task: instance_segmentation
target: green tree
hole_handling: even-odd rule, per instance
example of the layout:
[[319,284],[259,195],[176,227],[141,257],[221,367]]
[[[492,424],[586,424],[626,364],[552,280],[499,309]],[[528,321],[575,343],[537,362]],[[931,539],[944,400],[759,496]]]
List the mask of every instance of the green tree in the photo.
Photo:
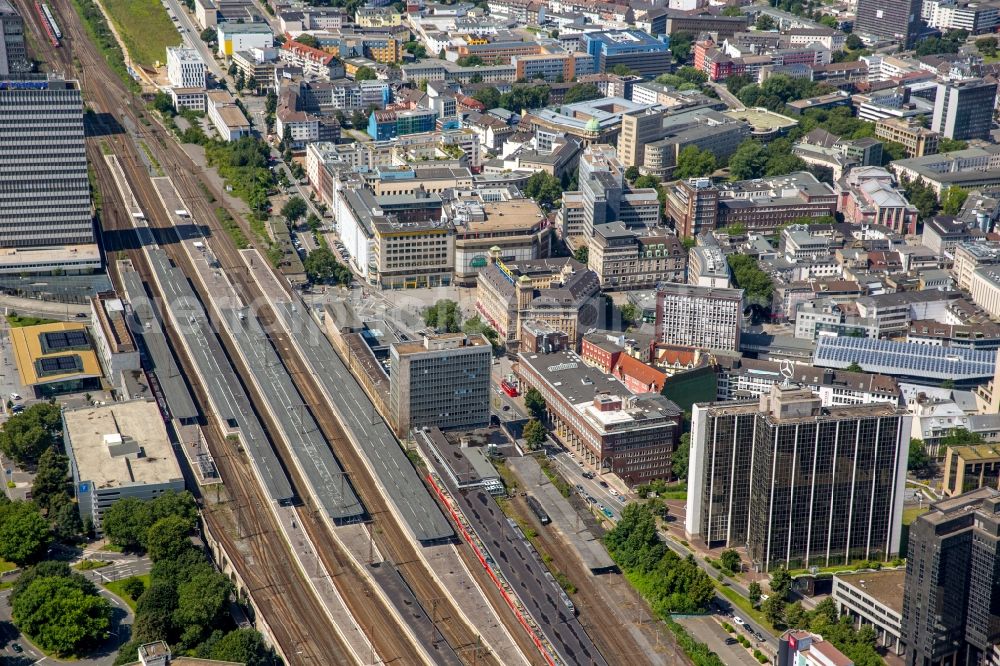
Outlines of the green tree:
[[727,78],[725,82],[727,90],[735,96],[740,90],[753,82],[750,77],[744,74],[739,74]]
[[462,331],[462,316],[457,302],[449,299],[440,299],[432,306],[426,307],[423,312],[423,317],[425,325],[440,332],[455,333]]
[[853,50],[861,50],[864,46],[863,42],[859,36],[855,34],[851,33],[847,37],[845,41],[845,45],[848,49]]
[[971,445],[980,444],[986,442],[980,434],[972,432],[964,428],[955,428],[949,432],[946,436],[940,438],[939,442],[942,447]]
[[686,32],[676,32],[670,35],[670,50],[677,62],[684,62],[688,61],[690,56],[695,37],[694,33]]
[[956,186],[951,186],[941,194],[941,208],[944,213],[948,215],[957,215],[961,210],[969,194],[968,191]]
[[546,409],[546,403],[540,392],[533,387],[527,390],[524,394],[524,403],[526,408],[534,419],[540,420],[544,417]]
[[319,284],[326,283],[349,284],[353,276],[350,270],[340,262],[329,248],[324,246],[311,251],[303,262],[303,266],[310,281]]
[[75,540],[83,531],[84,526],[81,519],[78,506],[68,494],[55,495],[50,504],[49,518],[53,521],[53,530],[55,537],[65,542]]
[[738,572],[742,570],[740,554],[735,550],[730,548],[722,552],[719,559],[724,570],[731,572]]
[[104,512],[101,523],[105,535],[112,544],[126,550],[135,551],[144,549],[148,532],[153,523],[152,513],[148,502],[134,498],[125,498],[117,501]]
[[918,178],[913,180],[903,180],[902,184],[908,201],[918,209],[920,219],[924,220],[928,219],[936,214],[938,209],[938,201],[934,190],[921,179]]
[[588,83],[575,85],[565,92],[564,103],[569,104],[595,99],[599,99],[603,96],[596,84]]
[[744,294],[748,303],[756,305],[765,309],[770,306],[774,288],[773,282],[769,276],[759,268],[756,259],[743,254],[732,254],[727,258],[737,285],[744,290]]
[[273,90],[269,90],[265,98],[265,114],[272,115],[276,112],[278,99],[276,94]]
[[759,31],[770,31],[775,29],[776,25],[774,20],[770,15],[762,14],[757,20],[754,27]]
[[217,30],[210,28],[205,28],[200,34],[200,39],[204,42],[208,44],[212,44],[216,43],[217,39]]
[[319,48],[319,43],[317,39],[314,35],[307,33],[303,33],[294,39],[294,41],[302,45],[312,48]]
[[173,637],[173,615],[177,606],[177,592],[173,584],[165,581],[159,581],[154,578],[149,588],[137,599],[136,620],[133,630],[133,636],[144,642],[164,639],[164,637]]
[[461,57],[456,61],[459,66],[466,67],[474,67],[483,65],[484,63],[483,59],[479,56],[473,55],[471,56],[465,56]]
[[543,424],[537,419],[533,417],[525,426],[523,430],[523,435],[528,449],[533,451],[541,448],[545,440],[547,433]]
[[776,627],[784,623],[785,599],[777,595],[772,595],[761,604],[761,609],[770,624]]
[[994,36],[978,38],[975,42],[976,47],[982,55],[993,58],[997,55],[998,45],[998,39]]
[[771,583],[770,585],[772,592],[771,598],[777,598],[783,601],[787,599],[791,590],[792,582],[791,574],[783,567],[772,572],[771,577]]
[[45,510],[51,519],[53,512],[52,500],[57,496],[69,494],[69,477],[68,458],[54,446],[47,449],[40,456],[32,486],[32,497],[36,504]]
[[68,563],[55,560],[44,560],[27,568],[16,580],[10,594],[11,604],[22,594],[33,581],[40,578],[61,577],[69,579],[83,591],[89,593],[97,593],[97,588],[91,582],[71,569]]
[[226,576],[207,567],[179,586],[177,592],[177,607],[173,615],[174,624],[184,632],[192,629],[202,634],[216,626],[227,610],[228,599],[233,589],[232,584]]
[[625,303],[620,308],[622,319],[625,324],[633,324],[638,323],[641,317],[641,311],[637,306],[631,303]]
[[45,402],[33,405],[22,412],[7,419],[0,430],[0,450],[5,455],[21,465],[34,465],[45,451],[51,447],[61,444],[61,409],[57,404]]
[[630,76],[638,73],[633,69],[624,64],[617,64],[611,69],[611,73],[620,76]]
[[132,576],[122,581],[122,591],[130,598],[134,601],[139,599],[146,589],[146,586],[142,579],[136,576]]
[[191,545],[188,536],[191,530],[190,522],[179,516],[171,515],[159,519],[151,525],[145,539],[146,549],[151,560],[155,562],[165,559],[176,559],[182,551],[187,549]]
[[863,368],[855,361],[853,361],[844,369],[848,372],[852,372],[859,373],[863,372]]
[[15,625],[43,649],[64,657],[81,653],[101,641],[111,626],[112,607],[109,602],[95,593],[88,594],[65,577],[46,577],[33,580],[12,604],[12,617]]
[[722,10],[722,15],[728,17],[739,17],[743,15],[743,14],[739,6],[728,5]]
[[766,149],[757,141],[750,140],[742,142],[734,154],[730,157],[729,164],[730,175],[733,180],[745,180],[762,177],[767,166],[768,156]]
[[938,153],[943,153],[968,149],[968,142],[961,140],[950,139],[945,137],[939,138],[938,149]]
[[690,448],[690,433],[683,433],[680,437],[678,446],[671,459],[671,469],[675,477],[679,480],[685,481],[688,476],[688,472]]
[[234,630],[226,634],[213,644],[207,658],[222,661],[239,663],[248,666],[277,666],[277,661],[272,652],[265,643],[260,633],[252,628]]
[[807,625],[807,615],[801,603],[797,601],[786,606],[784,610],[784,620],[788,628],[793,629],[804,629]]
[[15,501],[0,503],[0,557],[8,561],[21,565],[29,564],[38,561],[45,553],[52,540],[52,536],[48,522],[40,513],[37,506],[30,502]]
[[678,156],[677,163],[673,176],[678,179],[683,179],[707,176],[713,173],[716,168],[716,162],[714,154],[708,150],[701,150],[695,145],[689,145],[682,150]]
[[762,591],[758,582],[752,581],[748,586],[748,598],[752,605],[756,606],[760,600],[762,595]]
[[545,208],[551,208],[555,202],[562,198],[562,185],[559,179],[543,171],[537,171],[530,176],[526,182],[524,188],[524,194],[530,198],[534,199],[541,206]]
[[908,462],[907,469],[914,474],[918,476],[924,475],[928,472],[932,465],[932,458],[927,454],[925,442],[922,439],[914,438],[910,440],[908,452]]
[[582,245],[576,249],[573,254],[573,258],[583,264],[587,266],[589,259],[589,247],[586,245]]
[[281,210],[281,215],[286,219],[289,224],[293,224],[306,215],[308,211],[308,207],[304,199],[299,196],[294,196],[285,203]]
[[375,80],[377,77],[376,72],[371,67],[363,66],[358,68],[354,77],[355,81]]
[[640,175],[639,168],[634,165],[625,169],[624,175],[625,179],[631,183],[635,181]]

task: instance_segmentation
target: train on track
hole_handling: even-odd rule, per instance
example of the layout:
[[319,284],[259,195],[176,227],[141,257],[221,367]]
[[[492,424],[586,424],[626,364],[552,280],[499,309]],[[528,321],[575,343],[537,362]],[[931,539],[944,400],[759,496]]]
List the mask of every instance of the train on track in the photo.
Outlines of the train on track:
[[529,507],[536,516],[542,525],[548,525],[551,521],[549,516],[535,497],[529,495],[526,500]]
[[35,2],[36,10],[45,30],[50,43],[55,47],[59,47],[62,37],[61,31],[47,3]]

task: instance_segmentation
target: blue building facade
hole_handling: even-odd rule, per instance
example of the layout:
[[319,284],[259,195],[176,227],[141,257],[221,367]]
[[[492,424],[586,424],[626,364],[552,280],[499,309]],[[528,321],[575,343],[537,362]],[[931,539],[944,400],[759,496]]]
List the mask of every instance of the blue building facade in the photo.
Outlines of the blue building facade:
[[645,77],[652,78],[670,71],[672,55],[669,49],[669,37],[665,34],[658,39],[642,31],[636,30],[623,30],[586,33],[581,34],[581,47],[593,58],[594,72],[610,72],[618,65],[623,65]]

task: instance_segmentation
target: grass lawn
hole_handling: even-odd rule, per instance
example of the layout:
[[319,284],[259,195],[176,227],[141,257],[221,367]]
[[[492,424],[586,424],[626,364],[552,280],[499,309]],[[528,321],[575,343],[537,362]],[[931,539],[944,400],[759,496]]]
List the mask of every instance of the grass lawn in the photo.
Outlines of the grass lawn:
[[8,322],[11,327],[20,327],[54,323],[57,321],[55,320],[29,316],[22,316],[15,313],[6,316]]
[[170,19],[168,13],[159,0],[102,0],[102,4],[111,18],[131,57],[140,64],[151,67],[158,61],[162,63],[166,60],[165,47],[179,45],[181,41],[179,32]]
[[929,505],[924,507],[915,507],[905,508],[903,512],[903,525],[910,525],[921,515],[929,511]]
[[100,548],[101,551],[121,553],[123,552],[123,548],[114,544],[108,543]]
[[73,565],[73,568],[82,571],[84,571],[102,568],[110,565],[111,561],[97,560],[85,559]]
[[743,620],[750,620],[761,627],[768,629],[772,629],[771,625],[767,622],[762,612],[754,608],[748,599],[742,597],[739,593],[727,586],[723,585],[717,581],[713,580],[717,590],[731,602],[740,611],[734,613],[741,616]]
[[[135,611],[137,600],[130,597],[122,589],[124,581],[129,579],[125,578],[120,580],[105,583],[104,587],[127,603],[130,608]],[[150,574],[145,574],[136,577],[142,580],[147,590],[151,583],[151,578]]]
[[2,559],[0,559],[0,573],[4,573],[16,569],[17,565]]

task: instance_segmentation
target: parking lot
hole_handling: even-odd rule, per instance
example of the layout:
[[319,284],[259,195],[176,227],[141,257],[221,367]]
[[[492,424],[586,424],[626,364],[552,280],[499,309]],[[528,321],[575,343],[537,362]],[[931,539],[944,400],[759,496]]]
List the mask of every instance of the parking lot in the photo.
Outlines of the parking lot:
[[692,616],[688,617],[677,618],[678,623],[685,627],[695,639],[705,644],[720,657],[723,663],[730,665],[760,666],[752,653],[737,643],[727,645],[726,641],[731,638],[713,616]]

